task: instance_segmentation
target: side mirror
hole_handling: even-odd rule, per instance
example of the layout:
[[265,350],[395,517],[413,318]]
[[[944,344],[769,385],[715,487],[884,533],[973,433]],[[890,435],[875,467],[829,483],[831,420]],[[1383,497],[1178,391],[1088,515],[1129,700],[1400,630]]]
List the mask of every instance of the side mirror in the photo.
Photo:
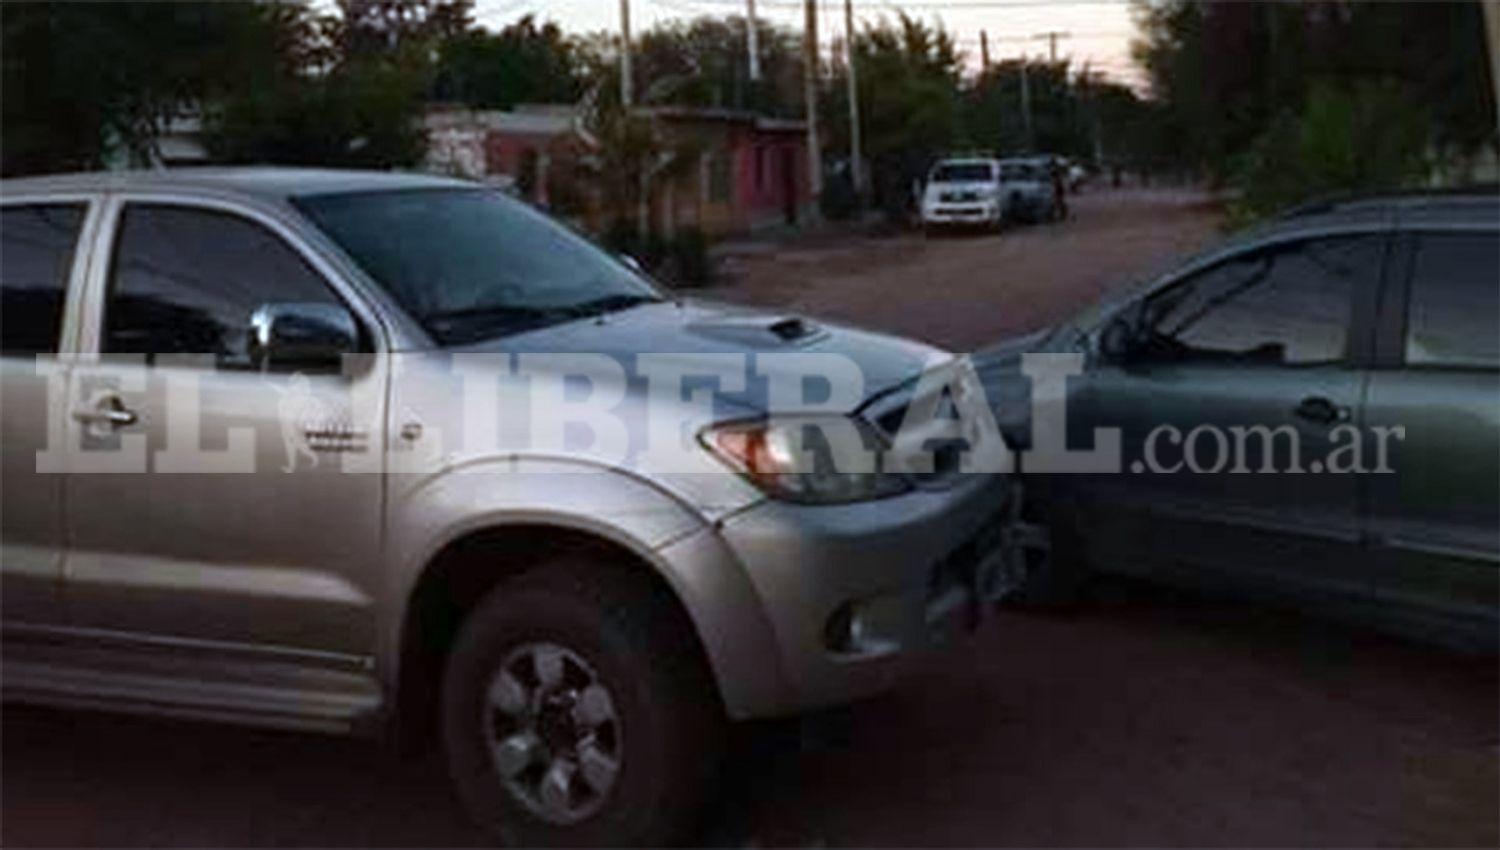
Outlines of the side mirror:
[[1121,317],[1116,317],[1109,322],[1099,334],[1097,342],[1097,351],[1103,360],[1110,363],[1123,364],[1134,358],[1139,348],[1135,329],[1129,321]]
[[319,303],[271,303],[261,305],[251,314],[248,346],[251,363],[258,368],[288,368],[339,369],[342,355],[359,351],[359,328],[347,310],[336,305]]
[[637,258],[629,254],[623,253],[617,256],[623,264],[633,271],[644,276],[646,273],[643,265]]

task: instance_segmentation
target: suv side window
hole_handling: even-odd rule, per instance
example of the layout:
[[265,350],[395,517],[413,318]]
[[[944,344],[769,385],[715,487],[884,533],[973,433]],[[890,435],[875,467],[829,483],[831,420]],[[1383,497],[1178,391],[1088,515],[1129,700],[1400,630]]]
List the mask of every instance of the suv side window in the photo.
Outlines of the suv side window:
[[1500,235],[1490,233],[1424,233],[1417,236],[1411,276],[1405,355],[1408,365],[1500,368]]
[[1385,237],[1373,234],[1319,238],[1279,245],[1231,258],[1150,299],[1146,315],[1152,343],[1179,356],[1245,359],[1283,365],[1312,365],[1344,361],[1348,347],[1354,294],[1358,287],[1378,285],[1384,261]]
[[0,210],[0,296],[0,352],[7,356],[29,356],[57,352],[68,285],[78,238],[86,208],[83,203],[7,206]]
[[213,354],[220,368],[248,368],[251,362],[247,346],[250,316],[261,305],[274,302],[324,303],[343,305],[318,273],[272,231],[243,217],[212,210],[164,205],[134,204],[127,206],[120,224],[110,276],[102,345],[103,353],[156,354]]

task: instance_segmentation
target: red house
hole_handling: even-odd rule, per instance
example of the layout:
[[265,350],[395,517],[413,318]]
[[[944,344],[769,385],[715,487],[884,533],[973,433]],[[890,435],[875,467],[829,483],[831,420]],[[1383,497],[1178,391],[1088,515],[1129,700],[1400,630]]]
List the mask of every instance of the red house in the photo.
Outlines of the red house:
[[676,169],[674,178],[662,186],[654,187],[652,210],[658,229],[668,233],[681,226],[696,226],[713,235],[741,234],[777,225],[794,224],[804,219],[812,203],[804,123],[765,118],[752,113],[727,110],[678,107],[660,107],[641,110],[660,123],[665,135],[700,153],[696,169]]
[[[682,227],[697,227],[713,236],[736,235],[803,220],[812,202],[803,123],[770,119],[746,112],[680,107],[646,107],[638,110],[656,122],[668,146],[695,161],[675,163],[651,183],[651,229],[669,235]],[[428,135],[428,169],[513,186],[522,197],[557,212],[601,224],[604,215],[590,186],[580,185],[578,164],[597,142],[587,136],[572,106],[529,105],[507,112],[441,108],[430,110],[424,122]]]

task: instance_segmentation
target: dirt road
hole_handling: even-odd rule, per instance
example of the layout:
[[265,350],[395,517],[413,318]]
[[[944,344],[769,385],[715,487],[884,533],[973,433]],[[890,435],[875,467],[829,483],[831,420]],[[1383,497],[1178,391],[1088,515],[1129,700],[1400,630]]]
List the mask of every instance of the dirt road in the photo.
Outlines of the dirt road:
[[893,238],[848,239],[808,246],[755,245],[731,258],[732,282],[706,291],[709,297],[774,308],[796,310],[921,339],[957,351],[970,351],[1003,335],[1039,328],[1068,316],[1112,288],[1170,266],[1173,259],[1209,244],[1217,236],[1219,219],[1209,199],[1199,193],[1183,191],[1130,192],[1085,194],[1072,200],[1073,219],[1057,226],[1014,228],[999,235],[957,235],[930,239],[914,234]]
[[[1500,680],[1493,660],[1464,657],[1275,612],[1118,584],[1070,616],[1006,615],[881,699],[805,720],[744,728],[703,840],[727,845],[984,846],[1494,846],[1500,843]],[[316,737],[28,709],[8,709],[4,715],[0,839],[5,845],[456,846],[480,842],[456,810],[436,759],[398,763],[369,744]],[[843,318],[963,349],[1058,318],[1105,288],[1213,238],[1214,220],[1191,195],[1084,195],[1072,223],[991,237],[926,241],[914,237],[752,254],[742,260],[743,279],[709,294]]]

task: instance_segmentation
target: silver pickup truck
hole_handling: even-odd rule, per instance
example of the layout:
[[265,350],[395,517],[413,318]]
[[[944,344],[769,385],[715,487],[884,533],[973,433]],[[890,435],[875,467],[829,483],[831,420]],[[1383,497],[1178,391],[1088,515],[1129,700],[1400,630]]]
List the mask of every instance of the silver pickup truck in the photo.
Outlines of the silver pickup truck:
[[[940,636],[970,620],[995,566],[1006,475],[965,473],[953,458],[901,438],[908,411],[970,393],[972,372],[924,380],[957,360],[923,345],[798,318],[676,301],[623,263],[521,204],[469,183],[423,176],[281,169],[222,169],[50,177],[3,182],[3,671],[5,699],[325,731],[439,740],[460,798],[494,837],[519,844],[658,844],[681,836],[711,775],[723,721],[781,715],[878,693]],[[851,435],[874,462],[846,469],[824,432]]]

